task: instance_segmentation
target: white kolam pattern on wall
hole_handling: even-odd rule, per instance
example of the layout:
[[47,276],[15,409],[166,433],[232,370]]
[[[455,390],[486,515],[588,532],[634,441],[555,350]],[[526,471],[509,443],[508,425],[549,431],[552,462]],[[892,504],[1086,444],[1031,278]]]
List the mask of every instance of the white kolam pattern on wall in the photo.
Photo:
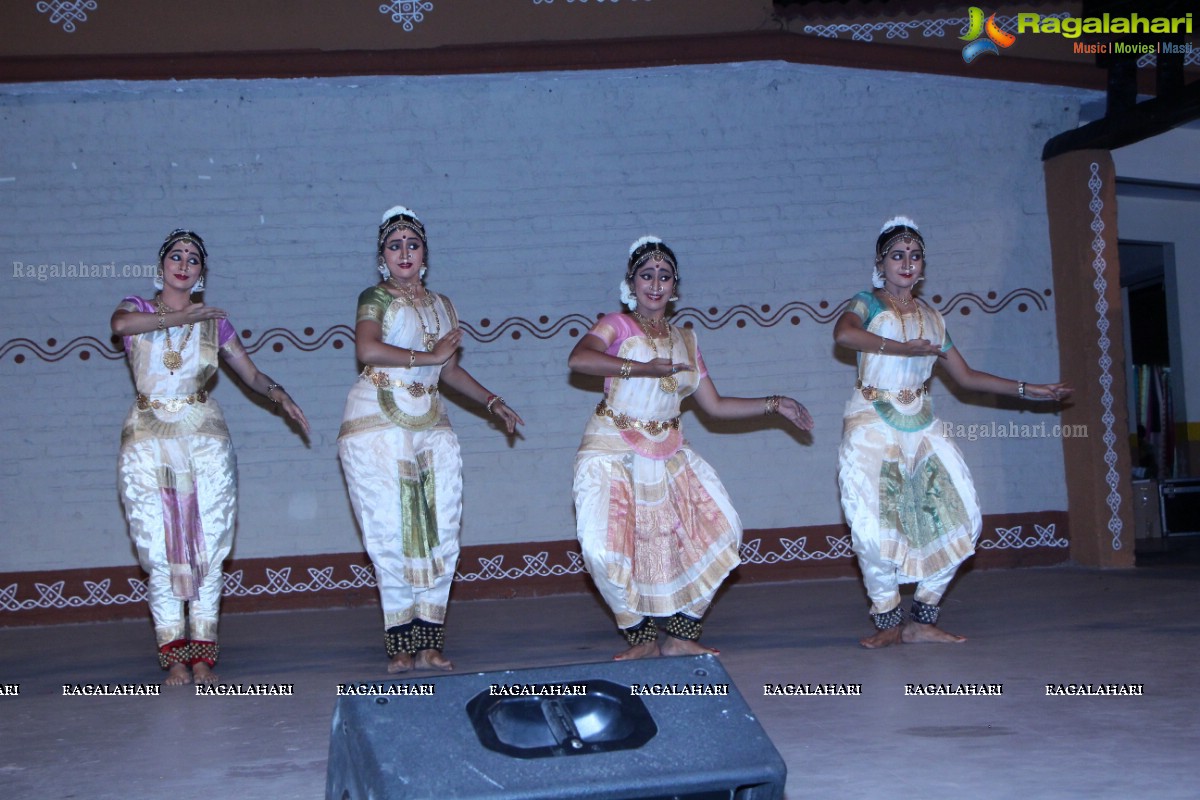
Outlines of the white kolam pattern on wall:
[[[0,586],[0,613],[73,610],[139,604],[147,599],[147,580],[126,577],[128,592],[117,588],[121,579],[101,578],[69,586],[66,580],[47,582],[31,580]],[[371,565],[344,564],[348,577],[336,577],[340,565],[296,569],[292,567],[265,568],[263,582],[248,580],[243,569],[231,569],[223,574],[223,596],[227,598],[279,597],[298,594],[345,593],[378,585]],[[475,565],[468,564],[470,557],[461,560],[454,579],[459,584],[497,583],[492,596],[504,596],[508,589],[499,585],[531,578],[558,577],[586,574],[581,554],[567,550],[557,560],[545,549],[524,555],[520,564],[511,565],[502,554],[475,558]],[[762,565],[795,564],[853,559],[850,536],[826,536],[825,549],[810,549],[807,536],[793,539],[780,537],[778,550],[763,546],[762,538],[749,539],[739,548],[743,568]],[[979,550],[1067,549],[1069,541],[1057,536],[1054,522],[1044,526],[1034,523],[1035,534],[1024,535],[1023,526],[995,527],[979,541]]]
[[1098,296],[1095,305],[1098,348],[1100,352],[1099,366],[1101,370],[1100,384],[1103,409],[1102,421],[1106,426],[1101,438],[1105,446],[1104,460],[1108,468],[1105,479],[1110,491],[1105,501],[1112,512],[1107,527],[1112,536],[1111,545],[1113,550],[1121,550],[1120,537],[1123,525],[1119,515],[1121,497],[1118,489],[1120,477],[1116,469],[1117,456],[1114,446],[1118,440],[1112,428],[1116,418],[1113,412],[1114,399],[1111,392],[1113,363],[1109,351],[1111,341],[1108,335],[1110,324],[1108,317],[1109,306],[1105,296],[1107,262],[1105,258],[1105,241],[1102,234],[1105,226],[1101,214],[1104,205],[1100,193],[1103,184],[1098,163],[1092,162],[1088,186],[1092,196],[1089,202],[1089,210],[1094,214],[1090,226],[1094,234],[1092,246],[1094,254],[1092,266],[1096,276],[1093,285]]
[[51,24],[61,27],[65,33],[75,33],[78,29],[78,25],[88,21],[88,12],[95,12],[99,6],[96,0],[38,0],[35,5],[36,12],[43,14],[49,14],[48,19]]

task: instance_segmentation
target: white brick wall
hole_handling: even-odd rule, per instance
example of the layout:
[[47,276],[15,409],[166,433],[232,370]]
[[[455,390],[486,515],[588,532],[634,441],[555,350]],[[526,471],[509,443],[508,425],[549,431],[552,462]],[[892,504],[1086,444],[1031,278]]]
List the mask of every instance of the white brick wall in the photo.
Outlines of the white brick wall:
[[[148,280],[9,278],[12,263],[150,263],[165,232],[180,224],[203,234],[211,252],[208,302],[226,308],[239,331],[352,326],[355,297],[373,278],[373,236],[380,211],[400,201],[422,213],[431,239],[430,286],[452,296],[465,323],[489,332],[510,316],[534,320],[613,310],[628,242],[649,231],[666,237],[681,257],[683,305],[726,312],[734,305],[837,304],[866,285],[875,230],[893,212],[911,213],[927,232],[931,263],[928,296],[1051,286],[1040,149],[1047,137],[1073,126],[1085,93],[1006,83],[762,63],[673,69],[424,78],[365,77],[351,80],[77,84],[0,87],[0,264],[4,269],[0,442],[4,444],[1,572],[125,564],[133,560],[114,483],[119,429],[133,390],[123,362],[70,355],[50,363],[10,345],[22,336],[50,351],[84,335],[107,341],[108,317],[123,294],[151,292]],[[766,528],[838,522],[835,454],[853,367],[833,358],[831,327],[803,315],[801,323],[699,330],[702,348],[719,389],[726,394],[790,393],[809,405],[818,423],[810,445],[771,425],[732,425],[686,417],[687,435],[722,475],[748,527]],[[542,340],[523,330],[520,340],[465,341],[464,363],[487,387],[504,394],[529,424],[513,447],[474,409],[452,408],[466,462],[465,544],[572,538],[571,466],[580,430],[598,396],[571,383],[564,363],[574,340],[564,332]],[[239,456],[242,499],[236,557],[353,551],[360,547],[337,461],[335,443],[344,397],[355,370],[351,348],[301,352],[290,345],[256,354],[258,365],[290,389],[314,424],[310,449],[222,372],[218,388]],[[988,513],[1065,508],[1060,445],[1042,440],[963,442]],[[1034,381],[1057,375],[1052,297],[1049,311],[951,314],[951,332],[972,366]],[[1044,416],[958,402],[938,383],[935,394],[941,416],[956,422],[1039,421]]]

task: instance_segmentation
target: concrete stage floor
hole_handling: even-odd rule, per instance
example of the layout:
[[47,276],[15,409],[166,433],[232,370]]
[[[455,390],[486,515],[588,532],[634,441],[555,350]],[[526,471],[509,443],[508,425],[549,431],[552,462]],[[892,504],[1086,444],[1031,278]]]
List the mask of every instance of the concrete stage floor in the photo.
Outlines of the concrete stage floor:
[[[870,632],[864,595],[855,580],[729,586],[711,612],[704,641],[723,650],[720,660],[788,764],[787,798],[950,797],[993,798],[1196,798],[1196,757],[1200,750],[1200,620],[1200,565],[1168,563],[1113,573],[1062,567],[965,573],[953,586],[943,607],[943,627],[970,637],[963,645],[910,645],[877,652],[858,648],[857,638]],[[339,682],[386,680],[378,608],[228,615],[223,619],[221,677],[229,684],[294,684],[292,697],[199,697],[191,687],[163,690],[159,697],[64,697],[63,684],[158,683],[149,621],[0,629],[0,681],[10,693],[0,698],[0,798],[322,798],[331,720]],[[461,672],[605,661],[622,646],[596,598],[579,596],[452,603],[447,651]],[[767,697],[762,687],[767,683],[861,684],[861,696]],[[1001,696],[905,696],[905,685],[918,684],[1003,684]],[[1142,696],[1047,696],[1046,684],[1142,684]],[[447,753],[444,768],[452,770],[462,754]]]

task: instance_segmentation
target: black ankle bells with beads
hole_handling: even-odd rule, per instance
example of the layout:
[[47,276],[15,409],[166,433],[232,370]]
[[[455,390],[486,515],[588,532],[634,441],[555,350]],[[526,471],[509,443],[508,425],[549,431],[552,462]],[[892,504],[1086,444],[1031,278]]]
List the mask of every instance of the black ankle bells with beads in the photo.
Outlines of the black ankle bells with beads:
[[658,628],[653,618],[648,617],[643,619],[640,623],[630,628],[622,629],[622,633],[631,647],[647,643],[656,642],[658,637]]
[[919,623],[933,625],[937,623],[940,612],[939,606],[927,604],[914,599],[910,613],[913,620]]
[[881,631],[892,629],[900,625],[903,620],[903,612],[900,605],[891,610],[880,614],[872,613],[871,617],[876,628]]
[[401,653],[408,653],[412,652],[410,645],[410,635],[412,623],[407,624],[390,628],[385,632],[385,648],[388,659],[392,658]]
[[392,658],[401,653],[414,654],[423,650],[433,650],[440,651],[444,650],[445,636],[444,625],[427,622],[418,619],[410,623],[390,628],[385,632],[385,647],[388,657]]
[[665,632],[673,638],[690,641],[698,641],[702,634],[703,628],[701,621],[681,613],[676,613],[668,619],[664,627]]
[[426,622],[418,619],[412,623],[410,635],[410,653],[416,653],[423,650],[435,650],[441,652],[444,648],[445,638],[444,625]]

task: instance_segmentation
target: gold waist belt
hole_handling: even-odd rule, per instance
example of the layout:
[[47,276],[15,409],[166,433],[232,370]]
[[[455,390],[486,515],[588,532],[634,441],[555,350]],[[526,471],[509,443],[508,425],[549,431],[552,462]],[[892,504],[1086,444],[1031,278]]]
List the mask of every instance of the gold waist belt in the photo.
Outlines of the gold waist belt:
[[432,395],[438,393],[438,385],[435,383],[427,386],[419,382],[408,383],[396,378],[391,378],[385,373],[376,371],[372,366],[366,365],[360,377],[380,389],[390,388],[394,389],[399,388],[404,390],[414,398],[419,398],[427,394]]
[[898,390],[885,390],[863,384],[861,379],[856,381],[855,388],[860,391],[865,400],[872,403],[881,400],[888,401],[894,399],[903,405],[910,404],[919,397],[929,393],[928,385],[924,384],[914,389],[907,388]]
[[623,413],[614,413],[612,409],[607,407],[606,400],[601,400],[596,409],[596,416],[608,417],[617,429],[622,430],[635,429],[644,431],[651,435],[656,435],[671,429],[678,429],[680,424],[680,418],[676,417],[664,421],[652,420],[646,421],[633,418]]
[[139,393],[136,397],[136,407],[143,411],[150,409],[160,410],[164,409],[171,413],[175,413],[190,405],[197,403],[206,403],[208,395],[207,390],[201,390],[195,393],[184,396],[178,396],[155,398]]

